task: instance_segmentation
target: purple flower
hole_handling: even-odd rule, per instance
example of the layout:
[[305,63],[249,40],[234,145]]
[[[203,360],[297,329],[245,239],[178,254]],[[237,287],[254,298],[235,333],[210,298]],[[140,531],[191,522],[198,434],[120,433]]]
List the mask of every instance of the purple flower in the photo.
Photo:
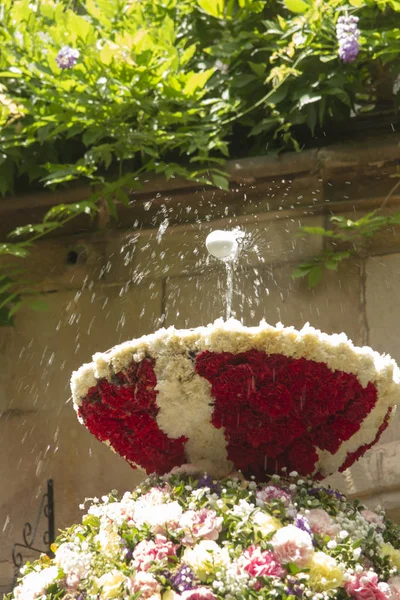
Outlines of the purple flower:
[[210,475],[206,474],[199,478],[196,488],[200,488],[205,487],[209,488],[211,492],[220,495],[221,491],[221,487],[216,481],[215,483],[213,479]]
[[315,496],[319,496],[320,492],[324,492],[326,494],[330,496],[334,496],[339,500],[345,499],[344,498],[344,497],[341,493],[336,490],[335,490],[328,488],[321,487],[319,488],[311,488],[308,492],[309,495]]
[[195,575],[188,565],[183,565],[169,578],[172,585],[178,592],[183,592],[192,589],[194,586]]
[[298,515],[294,523],[295,526],[300,529],[306,532],[312,537],[313,535],[308,521],[307,518],[301,515]]
[[294,577],[288,577],[287,580],[289,587],[286,588],[286,592],[291,595],[297,596],[298,597],[302,597],[303,593],[303,591],[299,585],[299,580]]
[[338,51],[340,59],[345,63],[353,62],[357,58],[359,51],[359,40],[360,32],[357,26],[358,21],[358,17],[352,16],[339,16],[336,27],[336,32],[339,45],[339,49]]
[[56,59],[57,65],[62,69],[70,69],[76,64],[78,59],[80,55],[79,51],[68,46],[64,46],[58,53]]

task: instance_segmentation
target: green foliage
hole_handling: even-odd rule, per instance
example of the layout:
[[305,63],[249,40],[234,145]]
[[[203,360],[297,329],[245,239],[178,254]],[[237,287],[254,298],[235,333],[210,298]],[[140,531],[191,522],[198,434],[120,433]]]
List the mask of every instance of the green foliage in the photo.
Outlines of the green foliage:
[[324,269],[336,271],[342,261],[361,252],[365,247],[369,239],[383,229],[391,226],[400,224],[400,210],[388,216],[382,216],[377,209],[356,220],[341,216],[330,216],[331,229],[320,227],[302,227],[298,235],[316,235],[327,239],[333,248],[324,250],[318,257],[300,264],[292,273],[292,278],[307,278],[308,287],[313,288],[321,281]]
[[[86,214],[92,218],[104,201],[114,217],[119,203],[128,204],[130,191],[139,187],[139,174],[157,173],[169,178],[178,176],[227,189],[228,181],[220,166],[228,156],[251,155],[301,148],[306,129],[312,137],[318,129],[374,108],[379,100],[379,87],[383,72],[393,82],[400,72],[399,1],[389,0],[233,0],[0,0],[0,81],[0,194],[6,195],[25,189],[53,188],[74,181],[87,183],[94,192],[85,202],[53,208],[42,223],[14,230],[13,242],[0,245],[0,253],[21,256],[29,252],[29,244],[78,215]],[[345,65],[338,59],[335,23],[344,10],[360,15],[360,55],[355,63]],[[76,64],[68,70],[57,67],[57,53],[66,45],[80,52]]]

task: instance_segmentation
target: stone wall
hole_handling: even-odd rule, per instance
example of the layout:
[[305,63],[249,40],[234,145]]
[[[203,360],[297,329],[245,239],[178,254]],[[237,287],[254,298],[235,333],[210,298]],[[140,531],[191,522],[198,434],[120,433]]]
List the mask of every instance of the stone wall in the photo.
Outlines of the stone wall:
[[[142,477],[96,440],[77,422],[69,397],[69,378],[72,371],[90,358],[93,353],[163,326],[189,327],[207,323],[224,314],[225,274],[219,263],[207,257],[203,240],[212,229],[239,226],[247,232],[252,248],[244,253],[235,276],[234,313],[247,324],[257,324],[260,319],[300,327],[307,321],[328,333],[345,331],[356,344],[369,345],[400,360],[400,239],[397,227],[377,235],[362,254],[342,264],[338,272],[328,272],[316,290],[308,290],[305,282],[291,277],[294,266],[324,250],[320,237],[297,236],[300,225],[321,226],[327,223],[330,211],[354,217],[383,205],[382,214],[400,209],[399,192],[384,201],[396,181],[393,177],[399,157],[398,138],[394,135],[376,140],[360,140],[352,146],[332,147],[274,159],[251,159],[231,163],[231,193],[200,189],[184,182],[148,182],[143,191],[132,195],[132,207],[121,209],[118,226],[104,218],[93,226],[79,223],[59,237],[40,242],[25,266],[37,291],[42,294],[49,308],[40,314],[22,308],[13,328],[0,328],[0,432],[0,590],[8,590],[12,582],[11,549],[14,542],[22,541],[23,523],[34,520],[48,478],[54,478],[56,528],[63,528],[80,518],[79,504],[87,497],[100,496],[114,488],[122,491],[135,485]],[[385,504],[391,517],[400,521],[400,441],[400,412],[377,446],[355,466],[331,481],[345,492],[362,497],[367,502]],[[39,216],[52,197],[45,196],[7,200],[0,210],[2,231]],[[84,190],[69,191],[64,202],[84,197]]]

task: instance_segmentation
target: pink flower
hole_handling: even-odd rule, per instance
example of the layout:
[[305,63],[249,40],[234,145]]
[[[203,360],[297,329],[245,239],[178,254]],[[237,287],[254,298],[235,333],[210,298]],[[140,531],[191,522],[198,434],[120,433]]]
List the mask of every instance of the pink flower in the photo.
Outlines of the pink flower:
[[238,561],[239,565],[253,577],[259,577],[263,576],[274,577],[285,577],[286,571],[279,563],[275,554],[270,551],[262,551],[260,547],[252,545],[242,554]]
[[293,525],[287,525],[277,531],[271,541],[276,556],[279,562],[284,565],[289,563],[293,563],[300,568],[304,568],[309,564],[314,552],[312,540],[309,534]]
[[307,520],[314,535],[315,534],[320,535],[325,537],[327,534],[330,538],[334,538],[340,531],[340,527],[325,510],[317,508],[318,509],[312,509],[307,512],[306,515]]
[[344,587],[348,595],[358,600],[388,600],[389,596],[387,588],[387,584],[381,583],[378,580],[378,575],[371,571],[364,571],[364,572],[354,575],[349,582],[346,582]]
[[154,596],[156,597],[160,597],[161,586],[152,574],[142,571],[138,571],[130,580],[129,588],[131,593],[135,594],[141,592],[140,596],[141,600],[146,600]]
[[256,492],[256,502],[257,506],[264,508],[265,504],[270,502],[273,500],[281,500],[286,506],[290,504],[291,498],[291,494],[282,488],[272,485],[267,486]]
[[147,571],[150,567],[153,561],[160,561],[171,556],[176,556],[176,548],[178,547],[161,535],[157,535],[154,541],[152,540],[143,540],[136,546],[133,552],[133,559],[136,568],[140,571]]
[[360,512],[360,513],[364,518],[367,522],[375,524],[380,528],[384,528],[385,526],[383,517],[372,511],[365,509]]
[[389,579],[387,583],[388,583],[390,591],[390,596],[391,600],[400,600],[400,577],[396,576]]
[[190,590],[184,591],[180,597],[184,600],[217,600],[217,598],[211,590],[205,587],[201,587]]
[[198,539],[203,539],[216,541],[221,531],[223,519],[222,517],[217,517],[215,511],[206,509],[205,508],[197,511],[190,510],[185,512],[182,516],[180,524],[184,530],[184,535],[182,542],[187,545],[194,545]]

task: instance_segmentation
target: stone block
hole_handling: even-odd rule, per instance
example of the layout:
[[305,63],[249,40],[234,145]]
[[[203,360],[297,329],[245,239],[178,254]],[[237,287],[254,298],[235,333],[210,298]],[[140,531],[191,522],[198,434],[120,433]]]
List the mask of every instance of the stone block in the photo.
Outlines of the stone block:
[[[144,477],[143,472],[133,470],[123,459],[115,454],[105,445],[97,441],[78,421],[70,403],[56,411],[14,411],[0,417],[0,440],[2,459],[0,466],[0,478],[3,484],[0,500],[0,513],[2,517],[0,524],[0,561],[10,559],[12,544],[22,541],[22,529],[26,521],[33,523],[36,518],[41,498],[46,489],[47,479],[52,478],[54,482],[55,519],[56,530],[62,529],[80,521],[82,513],[78,506],[87,498],[100,497],[114,489],[122,493],[135,487]],[[45,529],[46,519],[40,522],[36,545],[41,546],[41,535]]]
[[366,315],[369,331],[369,345],[379,352],[389,354],[400,363],[400,321],[399,317],[400,311],[400,254],[391,254],[391,255],[369,258],[366,263]]
[[236,317],[248,325],[257,325],[262,318],[273,325],[279,321],[286,325],[301,328],[307,321],[313,326],[328,333],[339,333],[343,331],[357,344],[362,343],[361,337],[362,333],[360,319],[360,292],[361,280],[357,261],[350,261],[341,265],[338,272],[326,271],[322,280],[313,290],[308,289],[305,280],[292,279],[293,265],[265,267],[261,269],[244,269],[238,272],[235,282],[234,307]]
[[80,289],[85,282],[97,284],[103,275],[104,259],[104,243],[95,237],[85,236],[76,236],[60,237],[56,239],[48,239],[38,242],[31,247],[30,254],[25,259],[13,258],[7,259],[7,263],[16,269],[22,269],[21,278],[27,281],[26,287],[39,292],[51,292],[63,289]]
[[[3,409],[50,409],[59,410],[69,398],[69,381],[72,371],[85,362],[89,362],[94,352],[107,349],[124,340],[138,337],[159,327],[162,308],[162,284],[158,283],[144,287],[136,286],[94,287],[85,289],[81,292],[65,292],[46,295],[45,299],[48,305],[47,311],[38,314],[24,308],[17,315],[15,327],[11,332],[7,332],[8,342],[2,354],[9,363],[8,374],[7,398],[3,403]],[[4,334],[0,328],[0,337]]]
[[400,510],[400,463],[398,459],[400,448],[400,441],[385,443],[381,441],[372,448],[357,462],[343,473],[337,474],[325,479],[324,482],[341,491],[345,494],[354,498],[358,498],[372,506],[380,504],[384,507],[394,512]]

